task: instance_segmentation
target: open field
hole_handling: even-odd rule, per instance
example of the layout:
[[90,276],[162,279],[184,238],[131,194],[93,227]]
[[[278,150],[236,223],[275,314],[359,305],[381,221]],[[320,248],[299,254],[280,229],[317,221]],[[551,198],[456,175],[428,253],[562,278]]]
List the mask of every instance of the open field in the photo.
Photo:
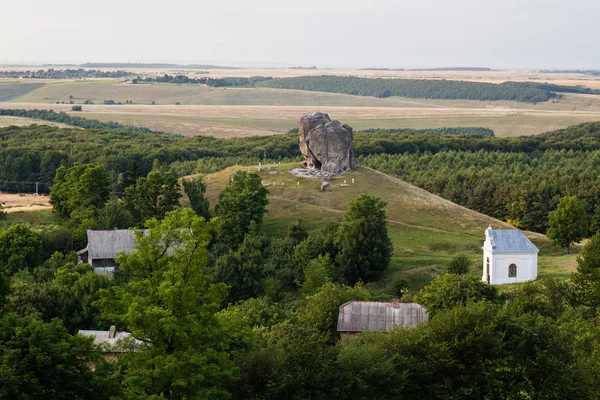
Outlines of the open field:
[[529,108],[510,108],[500,105],[477,108],[463,107],[464,102],[452,101],[457,103],[455,107],[432,104],[422,107],[346,107],[334,106],[326,107],[294,106],[250,106],[208,105],[84,105],[82,112],[71,113],[69,104],[0,103],[1,108],[23,108],[27,109],[42,108],[68,112],[74,115],[104,121],[114,121],[188,136],[207,135],[222,137],[261,135],[284,133],[296,126],[297,118],[304,113],[314,111],[326,111],[332,117],[350,125],[356,130],[371,128],[430,128],[460,126],[478,126],[492,128],[499,137],[508,136],[533,135],[579,123],[600,120],[600,105],[584,106],[578,103],[586,104],[579,94],[571,98],[559,107],[555,104],[548,104],[547,110],[540,105]]
[[[344,69],[305,69],[271,68],[216,69],[204,70],[209,74],[198,74],[201,70],[195,69],[175,68],[85,68],[107,71],[122,70],[129,71],[135,75],[158,75],[183,73],[191,77],[195,76],[212,77],[236,77],[269,76],[276,78],[304,76],[332,75],[345,76],[353,76],[371,78],[436,79],[460,80],[482,82],[499,83],[507,81],[534,81],[568,85],[582,85],[587,87],[600,89],[600,76],[595,76],[577,73],[545,73],[533,71],[423,71]],[[35,70],[44,68],[37,66],[0,66],[0,70]],[[72,66],[52,66],[56,69],[77,68]]]
[[[90,100],[97,104],[83,106],[84,110],[75,114],[82,117],[147,127],[151,129],[191,136],[237,137],[283,133],[296,126],[296,119],[305,112],[324,111],[357,130],[372,128],[431,128],[463,126],[467,127],[478,126],[490,128],[500,137],[507,136],[533,135],[575,124],[600,120],[600,96],[569,94],[549,102],[534,104],[511,101],[435,100],[394,97],[378,98],[328,93],[260,88],[213,88],[203,85],[181,85],[154,83],[134,84],[117,79],[57,80],[0,80],[0,108],[48,108],[69,113],[72,105],[55,103],[72,101],[79,103]],[[483,80],[497,82],[508,80],[537,80],[563,84],[583,84],[600,89],[600,77],[580,74],[542,74],[499,71],[488,72],[420,71],[346,71],[361,72],[370,76],[397,76],[408,78]],[[341,71],[299,70],[222,70],[227,76],[261,75],[274,71],[288,76]],[[134,104],[102,105],[104,99],[124,103],[128,100]]]
[[49,202],[49,197],[44,195],[24,194],[16,194],[0,193],[0,203],[2,207],[2,211],[9,213],[28,211],[51,210],[52,207]]
[[[367,286],[376,292],[389,287],[395,279],[400,278],[408,280],[414,290],[420,288],[436,275],[444,271],[448,261],[457,254],[467,254],[474,261],[473,276],[480,276],[481,252],[480,248],[484,238],[484,229],[490,224],[496,228],[510,228],[507,224],[457,205],[402,181],[370,169],[362,167],[348,175],[331,180],[332,191],[325,193],[319,191],[321,179],[297,178],[287,172],[294,164],[273,165],[272,169],[278,171],[278,175],[270,175],[267,166],[260,173],[270,192],[268,211],[263,225],[266,234],[283,235],[290,224],[298,220],[309,230],[322,228],[329,222],[340,220],[350,201],[363,192],[382,197],[387,203],[388,229],[395,247],[391,267],[381,281]],[[543,234],[527,233],[541,250],[539,260],[539,278],[565,278],[575,267],[576,254],[565,255],[563,251],[555,248]],[[207,194],[212,206],[217,202],[218,195],[236,169],[248,170],[248,167],[233,167],[206,177],[208,188]],[[345,179],[349,183],[349,187],[339,187]],[[353,177],[356,184],[350,183]]]
[[72,128],[71,126],[59,123],[42,120],[30,118],[15,117],[9,116],[0,116],[0,127],[5,127],[13,125],[14,126],[27,126],[33,124],[54,126],[62,128],[66,128],[67,127]]

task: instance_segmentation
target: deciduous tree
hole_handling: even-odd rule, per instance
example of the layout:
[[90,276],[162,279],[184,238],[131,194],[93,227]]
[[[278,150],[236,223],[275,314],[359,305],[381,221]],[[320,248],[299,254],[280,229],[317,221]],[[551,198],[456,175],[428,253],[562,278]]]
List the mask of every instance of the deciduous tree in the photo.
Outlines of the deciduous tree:
[[143,343],[132,352],[119,359],[127,372],[123,377],[129,395],[148,398],[159,397],[183,399],[200,398],[225,398],[227,394],[222,388],[236,373],[226,351],[229,335],[216,318],[215,314],[226,297],[226,284],[212,282],[205,264],[208,244],[211,238],[208,224],[190,209],[169,212],[161,222],[156,219],[148,220],[148,234],[136,233],[136,253],[121,256],[118,260],[125,282],[108,290],[103,291],[99,305],[105,318],[117,324]]
[[549,228],[547,232],[547,236],[554,240],[559,245],[567,249],[567,253],[569,253],[571,244],[579,241],[585,237],[588,232],[588,220],[584,204],[578,200],[575,196],[568,196],[561,199],[556,209],[549,213]]
[[50,201],[56,213],[62,217],[69,218],[73,212],[77,211],[82,212],[91,208],[100,209],[108,199],[110,193],[108,176],[102,167],[92,164],[84,164],[76,163],[73,167],[67,168],[63,166],[57,169],[54,181],[54,185],[50,193]]
[[335,260],[338,266],[341,279],[346,283],[353,284],[361,279],[366,282],[378,279],[389,264],[393,248],[388,234],[385,209],[386,203],[380,199],[366,194],[362,194],[351,202],[337,231],[335,238],[335,244],[339,251]]
[[136,184],[128,187],[125,191],[125,201],[130,211],[139,224],[151,218],[163,219],[166,213],[173,210],[179,206],[179,198],[181,197],[180,188],[177,177],[173,172],[162,172],[156,171],[148,174],[147,178],[138,178]]
[[38,233],[35,232],[25,225],[21,224],[17,224],[0,233],[0,273],[11,275],[19,271],[36,267],[42,260],[42,242]]
[[206,220],[210,219],[210,214],[209,212],[210,204],[208,200],[205,196],[205,194],[207,187],[206,183],[199,177],[188,180],[184,179],[183,178],[182,182],[184,190],[189,199],[191,207],[197,215],[204,217]]
[[257,174],[238,171],[233,177],[230,184],[221,194],[215,208],[216,214],[219,218],[220,222],[218,238],[221,242],[226,244],[233,248],[237,247],[243,241],[245,233],[248,233],[252,224],[261,225],[268,201],[267,198],[268,190],[263,186],[261,177]]

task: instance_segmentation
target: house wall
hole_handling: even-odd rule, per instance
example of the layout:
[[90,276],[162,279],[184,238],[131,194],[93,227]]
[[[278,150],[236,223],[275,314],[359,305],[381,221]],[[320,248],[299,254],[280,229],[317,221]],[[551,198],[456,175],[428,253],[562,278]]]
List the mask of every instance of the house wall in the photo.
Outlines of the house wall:
[[[494,254],[484,250],[484,257],[483,266],[484,270],[482,280],[485,280],[485,270],[486,258],[490,257],[490,284],[505,284],[523,282],[537,279],[537,253],[506,253]],[[508,278],[509,269],[509,265],[514,263],[517,267],[517,276],[513,278]]]

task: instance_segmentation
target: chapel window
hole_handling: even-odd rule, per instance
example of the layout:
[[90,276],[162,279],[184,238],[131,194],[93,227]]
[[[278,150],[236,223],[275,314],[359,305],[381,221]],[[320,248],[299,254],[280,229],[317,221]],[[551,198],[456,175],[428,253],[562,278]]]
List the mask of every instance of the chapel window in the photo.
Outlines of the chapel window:
[[510,264],[509,266],[508,277],[511,278],[517,277],[517,268],[516,264]]

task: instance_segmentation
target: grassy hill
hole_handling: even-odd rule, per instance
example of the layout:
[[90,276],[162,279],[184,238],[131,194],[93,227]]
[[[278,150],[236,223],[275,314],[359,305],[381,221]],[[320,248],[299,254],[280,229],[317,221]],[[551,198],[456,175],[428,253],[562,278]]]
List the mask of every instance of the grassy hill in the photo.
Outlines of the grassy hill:
[[[388,230],[394,245],[394,252],[390,268],[381,281],[367,285],[375,293],[388,291],[395,279],[406,279],[413,290],[417,290],[438,274],[444,272],[448,261],[457,254],[466,254],[472,259],[475,266],[472,272],[473,276],[480,276],[481,246],[484,239],[484,229],[490,224],[495,228],[511,228],[507,224],[457,205],[402,181],[363,166],[348,175],[331,180],[332,191],[324,193],[320,191],[321,180],[295,177],[287,172],[296,164],[272,165],[271,172],[278,171],[274,176],[265,167],[260,173],[270,192],[268,210],[263,227],[266,234],[277,236],[285,234],[288,225],[298,220],[309,230],[318,229],[333,221],[340,220],[350,201],[362,193],[379,196],[387,202]],[[575,267],[575,255],[564,255],[562,251],[553,247],[545,236],[537,234],[527,234],[541,250],[539,260],[539,278],[566,277]],[[227,184],[229,177],[237,170],[257,170],[253,167],[232,167],[205,177],[208,184],[208,197],[212,205],[216,203],[219,194]],[[344,180],[348,183],[349,187],[340,187]]]

